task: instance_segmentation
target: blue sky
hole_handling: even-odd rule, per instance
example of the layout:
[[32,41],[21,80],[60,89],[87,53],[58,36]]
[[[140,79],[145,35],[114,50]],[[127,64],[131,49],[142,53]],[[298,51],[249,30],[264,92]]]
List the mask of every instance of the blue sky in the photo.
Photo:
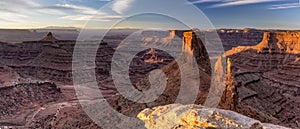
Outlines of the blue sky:
[[[149,2],[148,4],[140,2],[141,0],[77,0],[1,0],[0,3],[0,28],[38,28],[50,26],[61,26],[84,27],[85,23],[92,18],[96,19],[98,23],[96,28],[101,28],[101,25],[105,26],[115,20],[119,20],[126,17],[126,11],[138,8],[149,7]],[[300,5],[299,0],[190,0],[184,4],[189,6],[192,4],[204,12],[211,22],[216,28],[245,28],[245,27],[269,29],[300,29]],[[153,3],[157,9],[163,9],[167,6],[173,6],[175,0],[168,0],[170,4],[166,5],[158,3]],[[153,20],[145,21],[142,16],[139,20],[147,23],[154,22],[169,23],[173,20]],[[129,27],[138,24],[137,22],[132,22],[125,27]],[[178,11],[183,12],[186,10],[184,9],[178,9]],[[139,1],[139,5],[135,3]],[[177,13],[179,15],[185,13]],[[164,19],[162,18],[154,18],[157,19]]]

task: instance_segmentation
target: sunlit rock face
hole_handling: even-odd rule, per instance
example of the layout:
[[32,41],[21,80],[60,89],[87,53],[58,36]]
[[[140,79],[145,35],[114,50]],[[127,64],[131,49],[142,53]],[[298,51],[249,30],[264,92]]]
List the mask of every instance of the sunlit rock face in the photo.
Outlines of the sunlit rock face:
[[156,30],[150,31],[150,30],[148,31],[144,31],[141,33],[142,37],[142,41],[144,41],[144,43],[149,43],[153,44],[158,43],[165,43],[163,44],[168,45],[167,43],[177,42],[174,40],[180,40],[182,36],[181,36],[184,31],[173,30],[165,31],[154,31]]
[[186,58],[187,60],[187,62],[192,62],[193,57],[199,65],[204,69],[205,69],[206,72],[210,73],[210,63],[209,56],[203,43],[201,39],[200,40],[200,35],[198,34],[194,31],[183,32],[182,43],[182,50],[183,58]]
[[149,129],[202,129],[206,128],[213,129],[223,129],[227,128],[244,129],[287,129],[287,128],[270,124],[264,124],[259,121],[239,114],[232,111],[223,110],[219,109],[211,108],[206,108],[202,106],[198,105],[187,105],[173,104],[171,105],[161,106],[152,108],[152,109],[148,108],[139,113],[137,117],[141,120],[145,122],[145,127]]
[[299,54],[300,50],[300,32],[264,32],[263,37],[261,42],[256,45],[252,46],[239,46],[232,49],[226,52],[225,55],[230,55],[244,51],[251,49],[255,50],[260,53],[263,53],[268,54],[266,53],[275,54],[282,53],[282,54],[286,53]]
[[181,38],[183,35],[183,33],[188,31],[190,30],[171,30],[167,31],[151,30],[147,30],[149,31],[144,31],[141,33],[142,37],[142,40],[146,42],[151,42],[153,43],[155,41],[159,41],[165,43],[170,42],[176,38],[182,39]]
[[264,35],[263,39],[261,43],[255,47],[259,52],[280,53],[285,53],[285,52],[289,53],[293,53],[295,54],[300,52],[300,32],[265,32]]

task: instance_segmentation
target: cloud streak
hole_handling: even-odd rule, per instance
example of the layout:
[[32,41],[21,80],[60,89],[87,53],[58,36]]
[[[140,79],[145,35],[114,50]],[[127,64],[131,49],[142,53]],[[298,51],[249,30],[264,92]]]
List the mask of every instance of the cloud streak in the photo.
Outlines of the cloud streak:
[[263,3],[270,2],[283,1],[281,0],[234,0],[236,1],[224,2],[226,3],[217,4],[211,7],[221,7],[232,6],[245,5],[252,4]]
[[112,10],[120,14],[124,13],[124,11],[125,11],[129,8],[133,1],[134,3],[134,0],[133,0],[114,0],[111,9],[112,7]]
[[287,9],[296,8],[300,8],[300,3],[290,3],[286,4],[283,4],[273,5],[270,7],[268,8],[271,9]]
[[103,12],[98,12],[98,10],[88,7],[84,6],[81,6],[69,4],[57,4],[53,6],[43,6],[37,7],[37,9],[44,10],[61,11],[59,12],[70,11],[82,14],[92,14],[101,13]]
[[222,7],[237,6],[243,5],[256,4],[261,3],[274,2],[285,1],[283,0],[198,0],[190,2],[193,4],[206,3],[211,2],[215,2],[217,3],[209,7],[210,8],[217,8]]
[[70,16],[65,16],[60,18],[63,19],[69,20],[82,21],[86,21],[90,20],[95,21],[103,21],[107,22],[105,21],[117,20],[123,18],[122,16],[112,15],[100,15],[96,16],[88,15],[72,15]]

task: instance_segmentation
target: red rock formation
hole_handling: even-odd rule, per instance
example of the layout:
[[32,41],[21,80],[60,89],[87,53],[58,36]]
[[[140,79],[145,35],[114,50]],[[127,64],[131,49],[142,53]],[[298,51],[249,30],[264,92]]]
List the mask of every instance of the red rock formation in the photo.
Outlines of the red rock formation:
[[193,57],[195,58],[197,63],[204,69],[205,69],[206,72],[210,73],[211,68],[210,67],[210,60],[206,57],[208,57],[208,55],[207,51],[203,51],[206,50],[206,49],[198,34],[193,31],[188,31],[190,32],[183,32],[182,43],[182,53],[184,58],[188,58],[187,61],[187,62],[191,62]]
[[23,43],[74,43],[77,41],[75,40],[60,40],[54,37],[52,33],[53,32],[49,32],[47,35],[40,40],[28,41],[23,41]]
[[260,52],[264,52],[275,53],[277,52],[282,53],[286,52],[289,53],[299,53],[300,51],[300,32],[265,32],[264,35],[262,42],[258,44],[255,48],[256,49]]
[[254,46],[239,46],[234,48],[230,50],[225,52],[226,57],[227,56],[231,55],[244,51],[252,49],[255,50],[260,53],[291,53],[296,54],[300,52],[300,32],[265,32],[263,36],[263,37],[262,41],[258,44]]
[[227,68],[226,83],[226,87],[222,97],[222,99],[219,105],[219,107],[223,109],[235,111],[237,103],[237,98],[236,87],[237,85],[235,81],[234,80],[234,76],[232,74],[232,67],[231,60],[229,57],[227,60]]
[[58,41],[52,34],[50,31],[41,41],[45,41],[54,42]]

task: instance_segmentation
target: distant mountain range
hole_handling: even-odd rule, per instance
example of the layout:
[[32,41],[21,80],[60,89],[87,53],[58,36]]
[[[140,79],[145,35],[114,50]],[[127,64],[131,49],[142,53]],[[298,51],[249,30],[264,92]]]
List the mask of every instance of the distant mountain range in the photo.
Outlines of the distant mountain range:
[[47,26],[49,27],[39,28],[37,29],[56,29],[54,30],[61,29],[76,29],[77,30],[82,28],[71,27],[67,27],[55,26]]

